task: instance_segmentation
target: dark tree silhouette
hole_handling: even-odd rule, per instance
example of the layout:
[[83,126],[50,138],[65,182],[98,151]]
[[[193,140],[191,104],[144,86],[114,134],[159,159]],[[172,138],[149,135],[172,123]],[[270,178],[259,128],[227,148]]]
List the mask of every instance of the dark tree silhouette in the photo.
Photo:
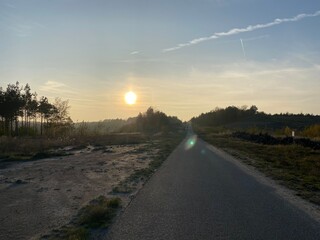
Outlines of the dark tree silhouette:
[[[38,123],[37,121],[40,117],[40,134],[44,134],[44,125],[47,130],[49,127],[65,127],[67,124],[70,128],[72,121],[68,114],[68,101],[63,101],[59,99],[53,104],[49,103],[48,98],[42,97],[38,102],[36,93],[32,93],[29,84],[24,87],[20,86],[18,81],[16,84],[9,84],[5,90],[0,86],[0,135],[17,136],[25,134],[29,135],[32,134],[36,134]],[[31,122],[33,119],[33,127]]]
[[14,126],[17,131],[18,129],[18,118],[19,116],[23,116],[23,112],[22,109],[24,105],[23,97],[22,97],[21,93],[21,89],[19,85],[19,82],[16,82],[16,84],[9,84],[5,92],[1,93],[2,98],[1,103],[1,116],[4,121],[4,133],[8,135],[13,135],[13,132]]
[[40,134],[43,135],[43,129],[44,122],[45,120],[47,125],[51,116],[55,110],[53,105],[49,103],[47,98],[45,97],[41,97],[39,102],[38,111],[39,115],[40,113]]
[[246,128],[258,127],[262,128],[266,130],[272,130],[281,129],[287,127],[294,129],[303,130],[307,126],[320,123],[320,116],[316,116],[308,114],[291,114],[287,113],[275,114],[267,114],[263,112],[258,112],[258,108],[254,105],[249,108],[249,109],[245,106],[240,108],[233,106],[226,107],[225,109],[221,108],[217,108],[214,110],[206,113],[202,113],[197,117],[192,118],[192,123],[199,126],[214,127],[227,127],[232,129],[235,128],[240,128],[244,130]]
[[139,113],[139,115],[134,119],[128,119],[129,124],[125,126],[121,129],[124,131],[130,131],[135,132],[133,131],[143,132],[149,134],[153,134],[159,132],[165,132],[174,131],[178,130],[182,128],[182,122],[176,117],[167,116],[167,115],[162,112],[154,110],[152,107],[149,107],[145,113]]

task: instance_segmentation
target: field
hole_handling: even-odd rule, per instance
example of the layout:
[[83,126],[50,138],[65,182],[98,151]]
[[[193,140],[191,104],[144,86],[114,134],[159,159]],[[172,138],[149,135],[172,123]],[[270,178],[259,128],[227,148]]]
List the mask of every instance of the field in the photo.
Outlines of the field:
[[185,134],[181,132],[177,134],[168,134],[155,137],[146,136],[139,134],[115,134],[111,136],[101,136],[88,138],[63,140],[2,138],[0,165],[0,197],[1,210],[0,229],[0,239],[89,239],[93,237],[105,235],[108,226],[119,212],[121,208],[126,206],[137,192],[183,138]]
[[245,163],[254,166],[266,175],[278,181],[278,182],[295,191],[297,195],[315,204],[320,205],[320,149],[316,150],[309,147],[305,147],[297,144],[283,145],[268,145],[247,141],[234,137],[229,133],[212,133],[209,128],[203,129],[197,128],[195,129],[201,138],[213,145],[218,147],[239,159]]

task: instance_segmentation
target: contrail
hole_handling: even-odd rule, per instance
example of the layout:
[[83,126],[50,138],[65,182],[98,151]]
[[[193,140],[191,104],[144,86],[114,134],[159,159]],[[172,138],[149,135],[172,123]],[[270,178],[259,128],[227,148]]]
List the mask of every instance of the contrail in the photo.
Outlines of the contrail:
[[289,22],[294,22],[299,21],[305,18],[307,18],[316,17],[320,15],[320,10],[312,14],[309,14],[305,13],[299,14],[291,18],[286,18],[280,19],[278,18],[271,22],[263,24],[250,25],[244,28],[235,28],[225,32],[220,32],[212,34],[214,35],[194,39],[188,42],[179,44],[178,45],[174,47],[168,48],[161,50],[164,52],[174,51],[182,48],[198,44],[202,42],[220,38],[222,37],[234,35],[246,32],[256,31],[255,30],[267,28],[284,23]]
[[243,52],[244,57],[246,60],[246,55],[244,46],[243,41],[240,37],[240,40]]

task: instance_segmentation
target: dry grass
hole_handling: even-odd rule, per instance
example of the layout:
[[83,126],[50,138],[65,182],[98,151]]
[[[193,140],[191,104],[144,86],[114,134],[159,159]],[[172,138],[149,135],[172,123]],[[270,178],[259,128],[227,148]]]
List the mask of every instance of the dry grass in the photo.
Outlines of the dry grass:
[[89,205],[85,206],[84,208],[80,210],[79,214],[74,221],[77,225],[83,226],[87,228],[91,228],[108,227],[111,223],[113,218],[116,216],[117,210],[120,206],[121,202],[120,198],[116,198],[108,199],[103,196],[101,196],[96,199],[92,200]]
[[41,240],[55,240],[59,239],[64,240],[85,240],[90,239],[91,231],[95,229],[99,229],[106,230],[110,225],[121,207],[121,202],[120,198],[113,198],[109,199],[103,196],[99,196],[99,197],[93,200],[86,206],[81,209],[78,214],[67,226],[64,226],[57,230],[53,230],[51,234],[42,237]]
[[[117,134],[115,133],[113,134],[98,136],[76,137],[55,138],[37,137],[21,137],[17,138],[13,137],[6,137],[4,136],[0,137],[0,159],[15,160],[33,160],[53,156],[53,154],[51,150],[71,146],[83,148],[88,145],[102,146],[109,145],[134,144],[146,142],[147,138],[143,134],[137,133],[121,133]],[[59,156],[64,153],[55,152],[54,155],[55,156]]]

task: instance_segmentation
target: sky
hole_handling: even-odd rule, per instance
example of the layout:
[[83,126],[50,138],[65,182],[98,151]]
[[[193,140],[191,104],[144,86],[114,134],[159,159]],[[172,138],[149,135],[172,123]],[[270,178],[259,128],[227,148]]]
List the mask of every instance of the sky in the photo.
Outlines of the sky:
[[[128,118],[145,111],[150,106],[184,120],[219,107],[251,105],[256,105],[259,111],[270,113],[288,112],[320,114],[320,0],[314,0],[134,0],[19,0],[0,0],[0,86],[4,87],[8,84],[18,81],[24,86],[27,82],[39,96],[46,96],[52,101],[56,96],[69,101],[70,113],[73,121],[95,121],[114,118]],[[124,101],[124,94],[131,90],[137,94],[138,98],[136,105],[128,106]]]

